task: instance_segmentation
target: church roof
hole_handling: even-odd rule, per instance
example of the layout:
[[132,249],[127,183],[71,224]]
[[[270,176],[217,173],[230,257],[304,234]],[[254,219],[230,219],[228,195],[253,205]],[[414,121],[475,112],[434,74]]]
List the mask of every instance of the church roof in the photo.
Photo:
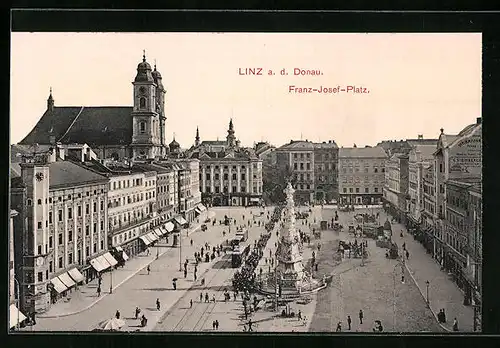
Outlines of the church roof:
[[131,115],[133,108],[130,106],[121,106],[87,107],[80,106],[76,107],[54,107],[52,111],[47,110],[32,130],[19,144],[31,144],[35,143],[44,144],[49,144],[49,133],[52,128],[56,140],[64,144],[73,143],[86,143],[90,145],[127,145],[131,142],[132,136],[132,119]]
[[314,148],[314,144],[308,141],[291,141],[290,143],[283,145],[277,149],[280,150],[313,150]]
[[212,141],[208,140],[208,141],[206,140],[201,142],[201,145],[226,145],[227,143],[227,141],[219,140]]

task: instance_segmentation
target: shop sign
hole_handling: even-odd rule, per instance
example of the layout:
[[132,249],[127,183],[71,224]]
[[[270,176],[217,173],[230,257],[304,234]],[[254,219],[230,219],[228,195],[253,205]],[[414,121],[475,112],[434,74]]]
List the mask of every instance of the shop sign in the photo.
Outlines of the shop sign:
[[462,138],[450,148],[449,157],[450,170],[449,175],[450,178],[460,178],[481,177],[482,171],[482,141],[481,128],[478,128],[469,136]]

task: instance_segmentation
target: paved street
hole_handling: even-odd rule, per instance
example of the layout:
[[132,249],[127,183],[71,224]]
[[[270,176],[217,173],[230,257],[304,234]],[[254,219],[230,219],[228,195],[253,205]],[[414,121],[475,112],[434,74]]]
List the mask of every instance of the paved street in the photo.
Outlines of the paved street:
[[[250,316],[255,331],[304,331],[316,332],[335,331],[338,321],[342,322],[342,330],[347,331],[347,314],[352,318],[352,331],[371,331],[375,320],[381,320],[384,330],[406,332],[422,331],[443,332],[427,305],[419,289],[425,291],[425,281],[430,280],[430,303],[433,310],[446,309],[450,324],[456,315],[461,330],[472,330],[472,308],[463,306],[461,293],[456,286],[430,257],[421,245],[408,235],[403,238],[410,252],[410,258],[407,264],[412,276],[405,270],[405,284],[400,282],[401,268],[396,261],[385,258],[385,249],[376,247],[374,240],[368,239],[368,257],[361,267],[361,259],[347,258],[341,259],[335,252],[338,247],[338,240],[355,240],[344,232],[322,231],[320,240],[312,238],[311,245],[304,244],[304,265],[311,259],[312,250],[316,250],[319,266],[314,278],[333,274],[332,282],[328,288],[310,296],[311,301],[307,304],[291,303],[291,311],[300,311],[305,319],[300,321],[294,318],[286,319],[279,317],[281,309],[276,312],[263,308]],[[193,264],[189,263],[187,280],[179,270],[179,248],[160,246],[158,260],[154,246],[149,256],[141,255],[130,260],[124,268],[113,272],[114,293],[109,294],[109,273],[103,277],[104,294],[97,298],[95,292],[95,284],[90,284],[73,292],[71,301],[56,303],[44,317],[39,317],[34,331],[90,331],[101,321],[113,317],[116,310],[120,311],[127,324],[126,331],[213,331],[212,321],[219,320],[219,331],[243,331],[243,327],[247,322],[244,317],[241,298],[233,299],[231,288],[231,280],[236,269],[232,269],[230,254],[223,255],[208,263],[201,263],[198,267],[198,282],[193,281]],[[193,253],[207,242],[213,246],[233,237],[237,226],[247,223],[250,216],[254,222],[249,228],[249,238],[246,244],[252,244],[265,232],[263,227],[268,215],[260,216],[260,208],[221,207],[210,209],[210,215],[219,221],[227,214],[235,219],[235,225],[231,226],[231,234],[224,237],[222,231],[229,232],[229,228],[218,223],[214,226],[208,223],[208,230],[202,233],[198,226],[187,236],[183,233],[182,259],[193,260]],[[336,208],[316,206],[307,220],[297,220],[297,229],[308,232],[314,228],[318,230],[321,219],[331,221]],[[272,233],[257,269],[262,268],[265,275],[269,269],[269,252],[274,255],[277,237],[275,229]],[[346,228],[356,214],[367,209],[359,209],[354,213],[339,212],[340,223]],[[148,325],[142,328],[134,317],[135,306],[140,307],[148,320]],[[394,238],[400,247],[403,241],[399,236],[400,226],[393,224]],[[226,288],[231,294],[231,300],[225,303],[223,293]],[[172,278],[179,278],[177,290],[172,290]],[[361,308],[364,313],[363,325],[359,323],[358,313]],[[381,209],[373,209],[381,214],[380,223],[384,222],[386,218]],[[158,297],[161,303],[161,309],[157,311],[155,302]],[[150,263],[151,275],[147,274],[145,268]],[[206,303],[204,297],[208,292],[210,302]],[[321,249],[317,252],[317,245],[320,241]],[[205,285],[200,284],[204,277]]]

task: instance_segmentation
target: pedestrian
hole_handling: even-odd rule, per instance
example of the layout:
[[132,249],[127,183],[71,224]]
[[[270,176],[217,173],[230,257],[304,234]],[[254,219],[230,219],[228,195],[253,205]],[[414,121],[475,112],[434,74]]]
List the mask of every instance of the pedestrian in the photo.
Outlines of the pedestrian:
[[212,323],[213,330],[215,330],[216,326],[216,324],[214,320]]
[[198,280],[197,279],[197,274],[195,270],[194,275],[194,281]]
[[101,293],[101,289],[99,285],[97,289],[97,296],[100,297]]
[[176,282],[174,279],[173,284],[173,290],[176,290]]
[[157,310],[160,311],[160,302],[159,298],[157,298],[156,303]]
[[208,303],[209,301],[209,297],[208,293],[205,293],[205,303]]
[[341,330],[341,322],[338,322],[336,329],[336,332],[341,332],[342,328]]
[[237,293],[235,292],[233,292],[233,301],[236,301],[237,295]]
[[215,320],[215,327],[217,331],[219,327],[219,323],[218,320]]
[[143,314],[141,318],[141,326],[144,327],[147,325],[147,319],[144,314]]
[[150,265],[148,265],[147,268],[148,276],[150,273]]
[[121,315],[118,309],[115,314],[116,319],[120,319],[120,315]]
[[193,240],[191,238],[190,243],[190,245],[193,246]]
[[212,302],[214,302],[215,304],[216,300],[215,295],[213,295],[212,298]]
[[203,293],[200,293],[200,302],[204,301],[203,300]]
[[402,246],[403,250],[406,250],[406,245],[404,242]]
[[191,298],[190,300],[190,307],[191,309],[193,305],[193,301]]
[[458,318],[454,318],[453,325],[453,331],[459,331],[457,319]]
[[409,257],[409,252],[410,251],[406,250],[406,258],[408,261]]
[[184,278],[188,277],[187,276],[187,270],[185,267],[184,272]]
[[446,316],[445,309],[442,309],[443,324],[444,323],[446,323]]
[[350,315],[348,315],[347,318],[348,330],[351,330],[351,323],[352,321]]
[[248,331],[253,331],[252,325],[253,325],[252,321],[250,318],[248,322],[248,328],[249,326]]
[[363,312],[361,309],[359,312],[359,316],[360,324],[363,324],[363,316],[364,318],[363,313]]
[[139,307],[136,307],[135,312],[135,319],[138,319],[139,315],[141,311]]
[[302,318],[302,314],[300,309],[297,315],[298,320],[300,321]]

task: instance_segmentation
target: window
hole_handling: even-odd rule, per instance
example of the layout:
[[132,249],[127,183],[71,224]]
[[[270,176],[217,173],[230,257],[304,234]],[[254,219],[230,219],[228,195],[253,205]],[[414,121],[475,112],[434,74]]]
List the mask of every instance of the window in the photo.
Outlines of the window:
[[304,170],[304,163],[300,163],[300,170]]
[[52,273],[53,271],[53,263],[51,260],[49,263],[49,272]]
[[243,173],[241,175],[241,180],[246,180],[246,175],[247,174]]
[[236,186],[232,186],[232,192],[236,192],[237,191],[237,187]]
[[53,238],[51,235],[49,238],[49,248],[52,248],[53,246]]
[[97,210],[97,202],[94,202],[93,205],[93,212],[96,212]]
[[385,172],[385,168],[381,168],[382,173],[384,173]]
[[224,177],[223,175],[224,180],[228,180],[228,174],[226,173],[224,173]]
[[442,173],[443,171],[443,165],[441,162],[439,165],[439,172]]
[[72,208],[68,208],[68,219],[72,219],[73,218],[72,215]]
[[85,213],[87,216],[90,212],[90,205],[88,204],[86,204],[85,209]]
[[211,193],[211,187],[210,186],[206,186],[205,191],[207,193]]
[[93,253],[96,253],[97,251],[97,243],[94,243],[93,246]]
[[72,264],[73,262],[73,255],[74,254],[70,253],[68,255],[68,264]]
[[217,172],[215,175],[215,180],[219,180],[219,175]]
[[215,193],[220,193],[220,189],[217,185],[215,188]]
[[206,173],[206,180],[210,180],[211,174],[210,173]]
[[40,245],[38,245],[38,254],[42,254],[42,246]]
[[356,193],[359,193],[359,188],[356,188]]
[[244,193],[245,191],[246,193],[246,189],[245,186],[241,186],[240,192]]
[[140,109],[145,109],[146,107],[146,99],[145,97],[141,97],[139,101],[139,105]]
[[78,206],[77,207],[77,216],[80,217],[82,216],[82,210],[80,205]]
[[98,223],[94,222],[93,227],[93,231],[94,233],[97,232],[97,224]]
[[374,173],[378,173],[378,168],[374,168]]
[[308,189],[310,189],[310,184],[307,184],[306,187]]
[[90,227],[91,226],[87,225],[85,227],[85,232],[86,236],[89,236],[90,232]]
[[[103,250],[104,248],[104,240],[101,240],[100,243],[100,249]],[[131,236],[130,234],[131,234],[129,230],[129,239]]]
[[232,173],[232,180],[237,180],[237,176],[236,173]]
[[347,188],[343,188],[343,193],[347,193]]
[[58,244],[61,245],[63,244],[63,237],[62,233],[59,233],[58,238]]
[[310,163],[306,163],[306,169],[309,170],[310,170]]
[[73,238],[73,231],[68,231],[68,242],[72,242]]
[[63,221],[63,215],[62,210],[58,210],[58,221],[61,222]]
[[298,169],[298,165],[295,161],[294,166],[294,170],[297,170]]
[[48,216],[49,218],[49,223],[52,224],[52,212],[49,212]]
[[376,193],[378,193],[378,189],[376,186],[374,189],[375,194]]
[[85,253],[88,257],[90,254],[89,246],[86,246],[85,251]]
[[63,268],[63,257],[59,257],[58,264],[59,268]]
[[29,199],[27,201],[27,206],[31,206],[32,205],[32,201],[33,200]]
[[38,199],[37,204],[40,205],[42,204],[42,200],[40,199]]
[[37,224],[38,229],[41,229],[42,227],[42,223],[40,220]]
[[104,231],[104,220],[101,220],[100,223],[100,230],[103,231]]
[[369,193],[369,188],[365,188],[365,193]]
[[353,188],[349,188],[349,192],[352,193],[353,193]]
[[101,200],[100,203],[100,210],[103,211],[104,209],[104,201]]
[[43,272],[38,272],[37,274],[37,278],[38,282],[42,282],[43,280]]

